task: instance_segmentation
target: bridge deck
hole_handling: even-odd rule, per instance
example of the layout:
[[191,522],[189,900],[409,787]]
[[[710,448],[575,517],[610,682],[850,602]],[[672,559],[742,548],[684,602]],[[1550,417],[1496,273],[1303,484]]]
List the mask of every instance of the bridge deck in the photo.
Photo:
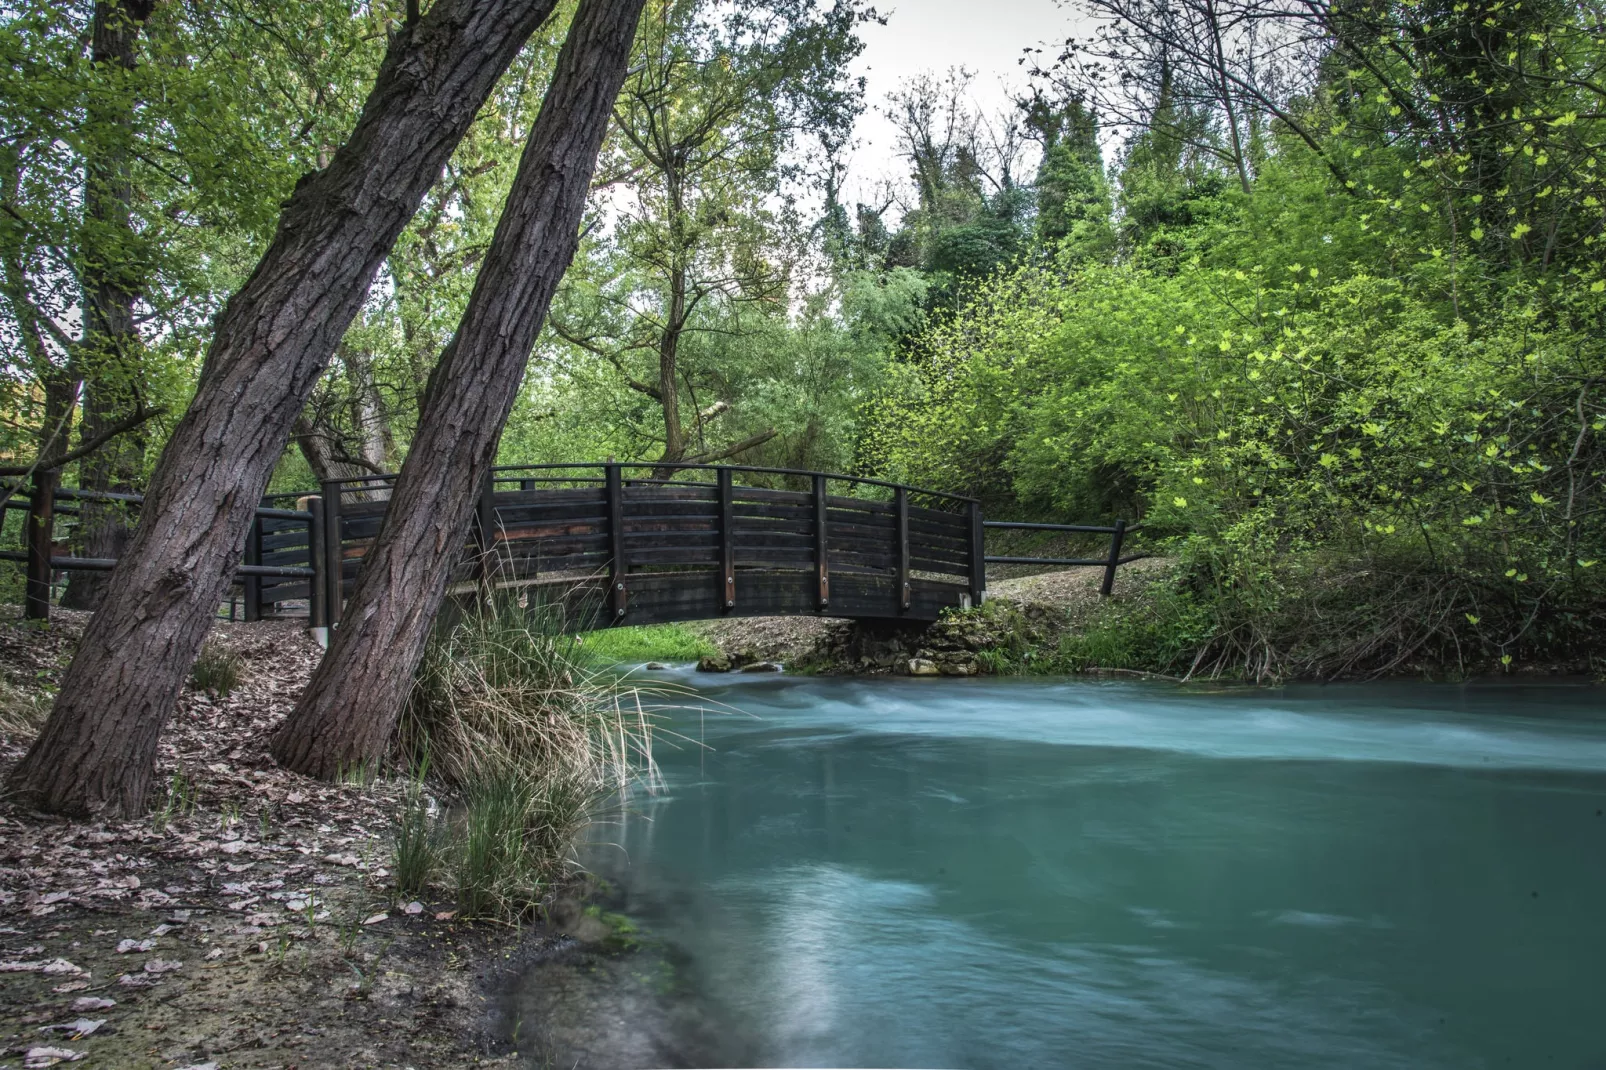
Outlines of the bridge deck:
[[[984,554],[980,511],[972,500],[890,483],[835,475],[733,466],[692,466],[661,474],[651,466],[608,464],[498,468],[482,496],[453,582],[536,589],[584,610],[579,619],[594,625],[630,625],[734,616],[798,615],[930,621],[947,609],[980,601]],[[381,526],[392,476],[326,482],[322,511],[329,614],[334,621]]]

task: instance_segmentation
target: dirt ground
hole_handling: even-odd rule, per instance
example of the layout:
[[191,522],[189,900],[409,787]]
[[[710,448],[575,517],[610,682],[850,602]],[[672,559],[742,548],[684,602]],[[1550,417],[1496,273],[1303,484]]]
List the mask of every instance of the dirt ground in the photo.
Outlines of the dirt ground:
[[[529,934],[460,922],[433,904],[398,902],[386,871],[396,785],[330,786],[277,769],[265,751],[269,734],[304,685],[319,654],[298,623],[219,624],[212,639],[242,655],[244,682],[225,698],[188,688],[163,737],[154,812],[141,822],[68,822],[24,812],[0,800],[0,1068],[78,1064],[109,1067],[442,1067],[514,1065],[495,1037],[495,992]],[[0,678],[13,722],[25,697],[48,695],[81,631],[84,616],[60,611],[47,631],[17,620],[0,618]],[[0,735],[0,777],[22,755],[26,734]]]

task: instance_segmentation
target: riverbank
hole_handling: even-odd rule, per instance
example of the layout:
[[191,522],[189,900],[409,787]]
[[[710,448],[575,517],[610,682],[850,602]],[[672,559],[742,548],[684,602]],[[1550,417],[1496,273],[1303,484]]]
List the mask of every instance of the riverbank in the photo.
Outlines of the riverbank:
[[732,671],[767,662],[783,664],[790,671],[827,675],[977,676],[1065,670],[1058,658],[1067,637],[1084,634],[1098,617],[1141,606],[1153,598],[1153,587],[1176,569],[1169,559],[1150,557],[1120,568],[1109,599],[1100,598],[1103,567],[1077,568],[991,580],[983,607],[950,615],[926,627],[815,618],[738,618],[684,626],[717,648],[717,653],[702,660],[705,671]]
[[[513,961],[557,937],[539,930],[461,923],[441,904],[399,901],[390,880],[391,824],[401,789],[392,781],[335,787],[279,770],[265,751],[269,734],[307,682],[319,652],[298,623],[219,624],[209,642],[237,657],[242,679],[227,695],[188,686],[162,738],[153,813],[140,821],[67,823],[0,804],[0,1067],[88,1060],[90,1065],[125,1067],[367,1067],[515,1065],[493,1005]],[[0,777],[17,761],[80,632],[85,616],[61,611],[47,630],[9,619],[0,622],[0,669],[5,685],[5,730],[0,735]]]
[[677,626],[717,648],[699,662],[706,671],[735,671],[756,663],[775,662],[791,671],[823,675],[975,676],[980,675],[1130,675],[1169,679],[1226,679],[1268,684],[1293,680],[1412,678],[1453,682],[1482,677],[1606,677],[1606,640],[1589,649],[1531,650],[1521,659],[1504,653],[1499,645],[1445,642],[1430,623],[1413,622],[1404,607],[1385,620],[1325,619],[1334,590],[1290,600],[1297,609],[1261,612],[1232,598],[1212,599],[1195,591],[1175,559],[1155,557],[1122,566],[1109,599],[1099,597],[1103,568],[1085,567],[990,579],[986,602],[923,627],[812,618],[743,618]]

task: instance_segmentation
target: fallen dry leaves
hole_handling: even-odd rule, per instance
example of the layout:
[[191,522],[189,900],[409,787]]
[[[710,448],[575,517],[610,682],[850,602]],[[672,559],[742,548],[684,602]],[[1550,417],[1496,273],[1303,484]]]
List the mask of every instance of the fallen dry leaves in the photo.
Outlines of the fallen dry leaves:
[[[152,814],[140,821],[71,823],[0,806],[0,1065],[49,1066],[99,1052],[101,1065],[279,1066],[434,1065],[422,1051],[464,1051],[470,1006],[482,997],[460,976],[446,975],[428,953],[407,951],[408,939],[427,940],[422,905],[397,903],[388,880],[389,822],[400,789],[392,785],[340,786],[315,782],[277,768],[267,753],[267,741],[310,677],[320,651],[296,621],[220,624],[210,640],[238,654],[246,667],[242,683],[226,697],[187,688],[162,737]],[[86,616],[62,611],[47,630],[0,619],[0,674],[14,689],[50,690],[66,662]],[[21,756],[27,740],[0,737],[0,777]],[[407,932],[378,924],[394,914],[415,927]],[[463,1012],[417,1015],[418,1008],[443,1004]]]

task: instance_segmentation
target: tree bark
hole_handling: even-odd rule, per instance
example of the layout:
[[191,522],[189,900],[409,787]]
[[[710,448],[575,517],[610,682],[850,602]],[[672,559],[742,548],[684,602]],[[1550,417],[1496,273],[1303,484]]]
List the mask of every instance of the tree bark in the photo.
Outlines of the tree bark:
[[431,378],[420,425],[394,490],[385,524],[370,550],[331,647],[293,713],[272,739],[274,757],[293,770],[330,779],[354,769],[370,769],[385,753],[451,572],[463,550],[467,527],[551,300],[578,247],[581,217],[615,97],[623,83],[643,0],[582,0],[464,315]]
[[297,416],[366,294],[374,273],[514,55],[555,6],[557,0],[438,0],[421,19],[396,32],[352,136],[324,169],[302,179],[286,205],[273,240],[253,274],[221,312],[192,403],[157,462],[136,530],[69,667],[47,724],[8,782],[21,801],[54,812],[138,814],[144,807],[159,736],[230,581],[257,505]]
[[[136,66],[138,37],[154,6],[151,0],[97,0],[91,31],[91,61],[107,86],[91,98],[80,277],[83,297],[84,329],[78,361],[84,377],[83,417],[79,440],[88,442],[140,410],[143,400],[142,342],[135,325],[135,303],[144,288],[132,222],[133,187],[130,152],[135,116],[135,100],[123,81]],[[95,491],[134,491],[143,469],[146,445],[144,432],[138,430],[113,439],[82,462],[80,485]],[[122,555],[131,529],[126,508],[121,502],[81,502],[78,540],[82,556],[115,559]],[[108,581],[105,572],[71,573],[61,604],[76,609],[96,609]]]

